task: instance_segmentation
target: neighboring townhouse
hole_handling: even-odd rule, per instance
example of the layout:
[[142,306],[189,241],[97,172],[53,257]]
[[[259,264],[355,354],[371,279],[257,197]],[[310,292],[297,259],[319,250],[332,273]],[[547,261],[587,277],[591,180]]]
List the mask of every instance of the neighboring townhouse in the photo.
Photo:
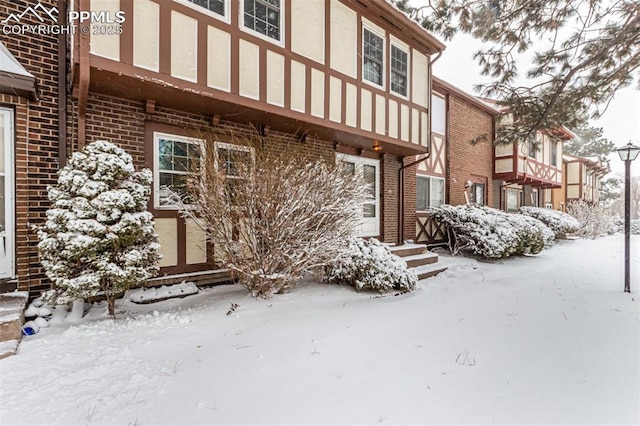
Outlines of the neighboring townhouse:
[[[199,278],[216,269],[203,231],[166,202],[162,189],[164,185],[179,189],[185,185],[186,164],[197,159],[196,143],[204,134],[216,136],[211,148],[220,153],[243,150],[224,141],[229,132],[259,132],[265,139],[278,138],[304,144],[317,155],[345,163],[372,185],[372,195],[364,207],[362,224],[354,233],[391,242],[414,238],[415,209],[415,156],[429,152],[431,85],[431,58],[444,50],[444,45],[384,0],[362,2],[355,0],[192,0],[77,0],[72,6],[75,16],[95,16],[90,26],[78,25],[74,34],[44,37],[44,47],[33,47],[19,37],[2,35],[3,42],[41,86],[38,104],[47,108],[21,120],[18,108],[13,119],[23,130],[15,139],[28,159],[33,156],[27,177],[25,163],[16,163],[16,178],[23,172],[30,186],[17,187],[17,221],[16,230],[25,249],[16,251],[23,264],[17,271],[17,288],[33,292],[47,286],[37,255],[37,238],[28,225],[41,221],[48,206],[45,186],[55,181],[55,172],[72,152],[97,139],[107,139],[128,150],[137,166],[153,170],[155,187],[148,208],[154,214],[162,248],[161,275],[198,274]],[[25,12],[28,1],[0,7],[0,16]],[[27,110],[34,107],[26,97],[13,96],[7,99]],[[58,1],[59,21],[67,15],[66,2]]]
[[516,212],[522,206],[528,206],[543,207],[552,201],[552,190],[562,187],[563,177],[562,150],[564,141],[572,139],[575,135],[565,127],[551,131],[538,131],[536,135],[536,144],[532,141],[525,141],[515,144],[501,145],[495,146],[494,163],[494,179],[502,181],[499,185],[500,208],[508,212]]
[[445,203],[455,205],[474,203],[495,207],[499,207],[499,188],[494,187],[493,174],[493,144],[495,132],[495,117],[500,113],[495,107],[469,94],[439,78],[433,76],[431,150],[429,158],[418,164],[416,180],[416,203],[417,217],[416,240],[433,244],[442,242],[446,238],[441,227],[430,219],[426,209]]
[[601,181],[604,176],[610,172],[608,164],[599,160],[598,158],[588,158],[576,156],[568,154],[563,154],[563,175],[564,177],[561,188],[554,189],[552,193],[552,197],[544,206],[558,210],[565,211],[569,203],[581,200],[592,204],[596,204],[600,202],[600,193]]

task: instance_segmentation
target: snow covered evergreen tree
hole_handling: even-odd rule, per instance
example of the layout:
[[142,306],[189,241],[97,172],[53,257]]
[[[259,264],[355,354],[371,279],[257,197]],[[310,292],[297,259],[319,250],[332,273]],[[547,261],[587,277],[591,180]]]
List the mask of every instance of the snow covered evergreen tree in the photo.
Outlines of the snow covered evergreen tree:
[[69,303],[74,300],[102,294],[108,299],[109,315],[115,316],[115,298],[132,285],[143,282],[157,273],[160,246],[154,228],[153,215],[146,209],[151,190],[152,172],[146,169],[136,172],[130,155],[122,149],[107,141],[96,141],[86,146],[83,152],[74,153],[67,165],[60,171],[57,186],[48,186],[48,197],[52,206],[47,212],[47,222],[36,228],[40,241],[38,245],[41,262],[48,277],[53,282],[53,288],[44,295],[46,300],[57,303]]

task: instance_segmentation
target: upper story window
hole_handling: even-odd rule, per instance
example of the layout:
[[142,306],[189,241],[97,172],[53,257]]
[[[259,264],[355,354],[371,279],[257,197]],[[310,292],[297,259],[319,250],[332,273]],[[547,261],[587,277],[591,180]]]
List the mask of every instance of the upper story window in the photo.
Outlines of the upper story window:
[[366,28],[363,28],[363,44],[362,48],[363,56],[363,63],[362,76],[364,80],[379,86],[383,86],[384,66],[384,38]]
[[391,91],[403,96],[407,96],[408,77],[408,53],[400,48],[392,44],[391,47],[391,56],[390,77]]
[[281,4],[280,0],[244,0],[243,5],[243,17],[244,27],[254,31],[266,37],[281,42]]
[[432,123],[432,132],[444,135],[446,130],[446,103],[444,98],[433,94],[432,99],[432,107],[431,105],[432,112],[431,117]]
[[225,12],[226,7],[225,6],[225,0],[186,0],[194,4],[204,8],[214,13],[224,17],[226,13]]
[[190,174],[199,169],[201,156],[200,151],[200,140],[174,135],[165,134],[155,132],[154,137],[154,179],[155,191],[154,204],[155,208],[161,208],[178,209],[179,207],[169,198],[170,190],[184,197],[188,197],[187,182]]
[[551,149],[550,164],[553,166],[557,166],[557,158],[558,142],[556,141],[552,141],[550,145]]
[[528,143],[528,156],[531,158],[536,158],[536,148],[535,143],[533,140],[529,140]]

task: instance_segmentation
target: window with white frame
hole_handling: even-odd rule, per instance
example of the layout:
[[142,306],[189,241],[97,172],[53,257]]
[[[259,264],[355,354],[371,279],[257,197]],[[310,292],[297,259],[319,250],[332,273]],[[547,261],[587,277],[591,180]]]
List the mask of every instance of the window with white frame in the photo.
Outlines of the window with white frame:
[[445,190],[444,179],[440,178],[418,175],[416,178],[416,210],[423,211],[431,207],[436,207],[444,204],[445,194],[444,195]]
[[485,197],[486,191],[486,185],[482,183],[474,183],[472,186],[472,194],[473,200],[472,198],[473,203],[481,205],[486,205]]
[[0,278],[5,278],[12,277],[15,271],[14,252],[14,241],[15,237],[14,224],[14,163],[13,159],[14,149],[13,145],[14,139],[13,124],[13,110],[10,109],[0,108]]
[[215,165],[216,169],[224,174],[226,188],[233,204],[237,204],[238,188],[247,177],[248,173],[253,166],[254,160],[254,150],[250,147],[220,142],[214,142],[215,154]]
[[533,140],[529,140],[528,143],[528,156],[531,158],[536,158],[536,148],[535,143]]
[[201,158],[200,147],[201,141],[196,139],[163,133],[154,132],[154,207],[164,209],[175,209],[179,207],[170,199],[170,193],[174,192],[183,197],[183,201],[188,202],[187,180],[190,174],[199,170]]
[[280,0],[243,0],[243,19],[244,27],[254,31],[262,35],[279,42],[281,41],[282,13]]
[[408,78],[408,53],[404,50],[393,44],[391,46],[390,82],[390,87],[391,91],[405,97],[407,96]]
[[363,28],[363,44],[362,48],[363,56],[363,63],[362,76],[363,80],[370,82],[379,86],[383,86],[384,68],[384,38],[367,28]]
[[211,12],[222,17],[226,17],[226,0],[185,0],[191,3],[206,9]]

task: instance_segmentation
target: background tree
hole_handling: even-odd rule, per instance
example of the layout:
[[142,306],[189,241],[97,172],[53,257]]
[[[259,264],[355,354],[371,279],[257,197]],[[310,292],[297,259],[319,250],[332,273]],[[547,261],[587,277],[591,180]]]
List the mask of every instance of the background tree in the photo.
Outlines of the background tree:
[[603,129],[589,126],[585,124],[573,130],[577,137],[563,144],[563,150],[570,154],[583,157],[596,157],[602,162],[608,162],[608,156],[617,149],[613,142],[603,137]]
[[[182,207],[184,214],[199,223],[214,247],[214,261],[234,272],[240,283],[255,296],[267,297],[274,293],[284,292],[307,272],[318,271],[348,249],[348,237],[360,222],[367,186],[353,175],[337,166],[333,155],[322,157],[308,144],[286,140],[276,135],[264,137],[256,133],[246,135],[235,133],[204,135],[200,150],[204,155],[204,165],[189,178],[187,198],[172,196]],[[222,139],[226,144],[215,143]]]
[[[497,130],[496,144],[533,139],[538,130],[558,128],[561,124],[573,129],[585,123],[589,117],[598,117],[604,112],[618,89],[633,84],[640,84],[640,3],[636,0],[602,0],[580,1],[550,0],[421,0],[398,0],[395,4],[424,27],[449,39],[458,31],[468,33],[483,41],[487,47],[475,54],[484,74],[493,77],[492,83],[479,87],[485,95],[499,100],[513,114],[514,122]],[[522,76],[518,65],[524,63],[518,56],[524,53],[531,54],[531,66]],[[526,77],[530,84],[519,84],[519,77]]]
[[148,169],[136,172],[130,155],[112,143],[105,141],[96,141],[86,146],[83,151],[74,153],[68,163],[59,173],[57,185],[48,187],[48,197],[52,206],[47,212],[47,219],[42,226],[37,227],[40,259],[47,276],[53,283],[52,290],[45,294],[45,300],[55,303],[67,304],[76,300],[104,294],[108,301],[109,314],[115,318],[115,299],[131,286],[143,282],[157,273],[160,247],[154,229],[153,216],[147,210],[152,174]]

